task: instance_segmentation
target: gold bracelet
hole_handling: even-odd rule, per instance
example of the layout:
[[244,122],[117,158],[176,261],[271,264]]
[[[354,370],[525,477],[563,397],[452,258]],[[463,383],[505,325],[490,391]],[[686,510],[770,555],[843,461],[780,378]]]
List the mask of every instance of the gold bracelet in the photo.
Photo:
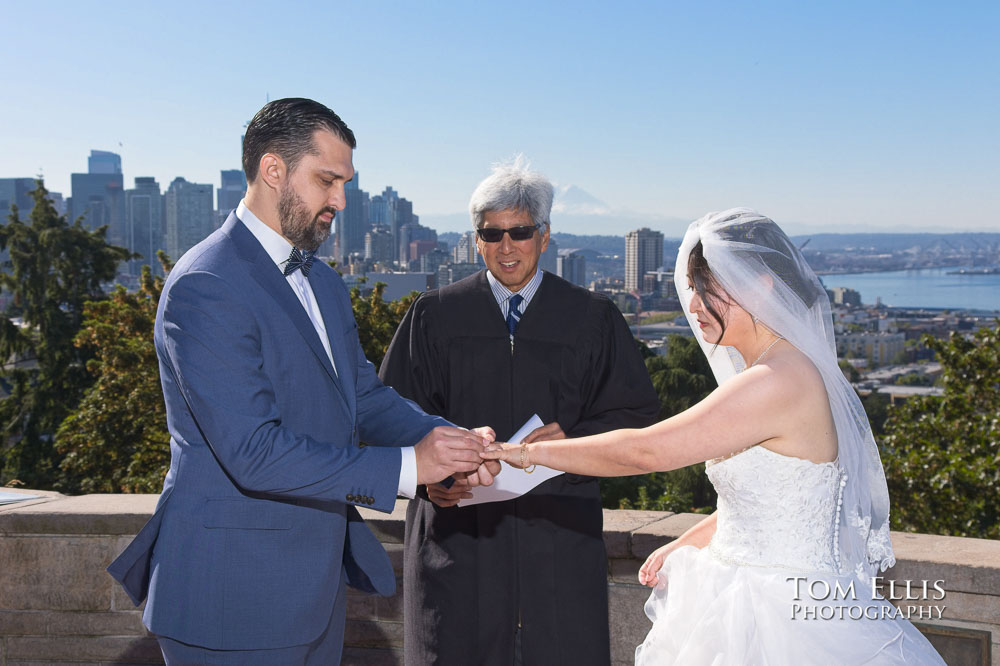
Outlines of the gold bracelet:
[[523,442],[521,443],[520,458],[520,465],[524,472],[529,474],[534,472],[536,465],[531,465],[531,469],[528,469],[527,462],[527,455],[526,448],[527,444]]

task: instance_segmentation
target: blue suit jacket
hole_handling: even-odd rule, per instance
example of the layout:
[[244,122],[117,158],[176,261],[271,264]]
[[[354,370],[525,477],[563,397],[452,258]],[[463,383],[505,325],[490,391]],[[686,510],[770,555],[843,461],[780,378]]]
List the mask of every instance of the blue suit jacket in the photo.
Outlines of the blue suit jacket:
[[[326,326],[336,367],[335,373],[313,325],[280,270],[234,213],[218,231],[187,252],[170,273],[161,296],[154,332],[171,441],[171,465],[154,516],[108,570],[122,584],[136,605],[149,595],[142,620],[151,632],[187,643],[217,649],[266,649],[311,643],[327,627],[344,570],[349,584],[374,593],[393,594],[396,582],[387,555],[354,508],[355,503],[390,512],[396,499],[401,455],[397,446],[414,444],[432,428],[449,422],[427,415],[382,384],[361,350],[347,290],[336,272],[317,261],[308,277]],[[359,438],[373,446],[359,448]]]

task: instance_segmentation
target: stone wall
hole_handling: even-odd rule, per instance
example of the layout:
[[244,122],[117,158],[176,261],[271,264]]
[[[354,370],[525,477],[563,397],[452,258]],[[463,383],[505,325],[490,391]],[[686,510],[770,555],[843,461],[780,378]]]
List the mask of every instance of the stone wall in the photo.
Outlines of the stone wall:
[[[66,497],[51,492],[23,491],[43,497],[0,507],[0,666],[162,664],[155,641],[142,628],[139,611],[103,570],[151,515],[157,495],[97,495]],[[952,665],[1000,666],[1000,541],[893,533],[898,563],[886,576],[898,582],[943,580],[947,598],[935,603],[946,606],[942,618],[918,623]],[[702,516],[638,511],[606,511],[605,535],[609,556],[609,590],[614,664],[629,664],[649,625],[642,608],[649,591],[636,583],[636,571],[650,551],[681,534]],[[400,595],[389,599],[352,593],[349,598],[344,663],[376,666],[402,664],[402,607]],[[362,510],[372,529],[385,545],[400,576],[405,502],[401,499],[392,515]]]

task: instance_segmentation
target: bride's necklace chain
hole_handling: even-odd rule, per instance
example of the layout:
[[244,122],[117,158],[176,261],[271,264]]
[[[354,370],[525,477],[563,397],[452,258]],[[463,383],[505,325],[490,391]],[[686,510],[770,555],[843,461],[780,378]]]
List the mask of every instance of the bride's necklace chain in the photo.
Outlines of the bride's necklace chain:
[[752,363],[749,364],[748,369],[753,367],[764,358],[765,355],[780,341],[784,339],[783,336],[779,336],[769,344]]

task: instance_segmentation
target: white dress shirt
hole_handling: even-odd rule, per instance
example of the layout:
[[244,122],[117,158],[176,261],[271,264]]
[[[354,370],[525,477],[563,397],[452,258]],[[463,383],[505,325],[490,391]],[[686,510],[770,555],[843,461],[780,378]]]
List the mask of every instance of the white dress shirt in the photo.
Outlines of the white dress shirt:
[[[293,247],[284,237],[262,221],[241,201],[235,214],[260,243],[279,270],[284,271],[284,264],[288,261]],[[309,280],[300,269],[285,277],[312,323],[326,352],[335,373],[339,376],[333,357],[325,324],[317,303]],[[417,469],[414,447],[400,447],[402,457],[398,487],[399,494],[412,499],[416,495]]]

